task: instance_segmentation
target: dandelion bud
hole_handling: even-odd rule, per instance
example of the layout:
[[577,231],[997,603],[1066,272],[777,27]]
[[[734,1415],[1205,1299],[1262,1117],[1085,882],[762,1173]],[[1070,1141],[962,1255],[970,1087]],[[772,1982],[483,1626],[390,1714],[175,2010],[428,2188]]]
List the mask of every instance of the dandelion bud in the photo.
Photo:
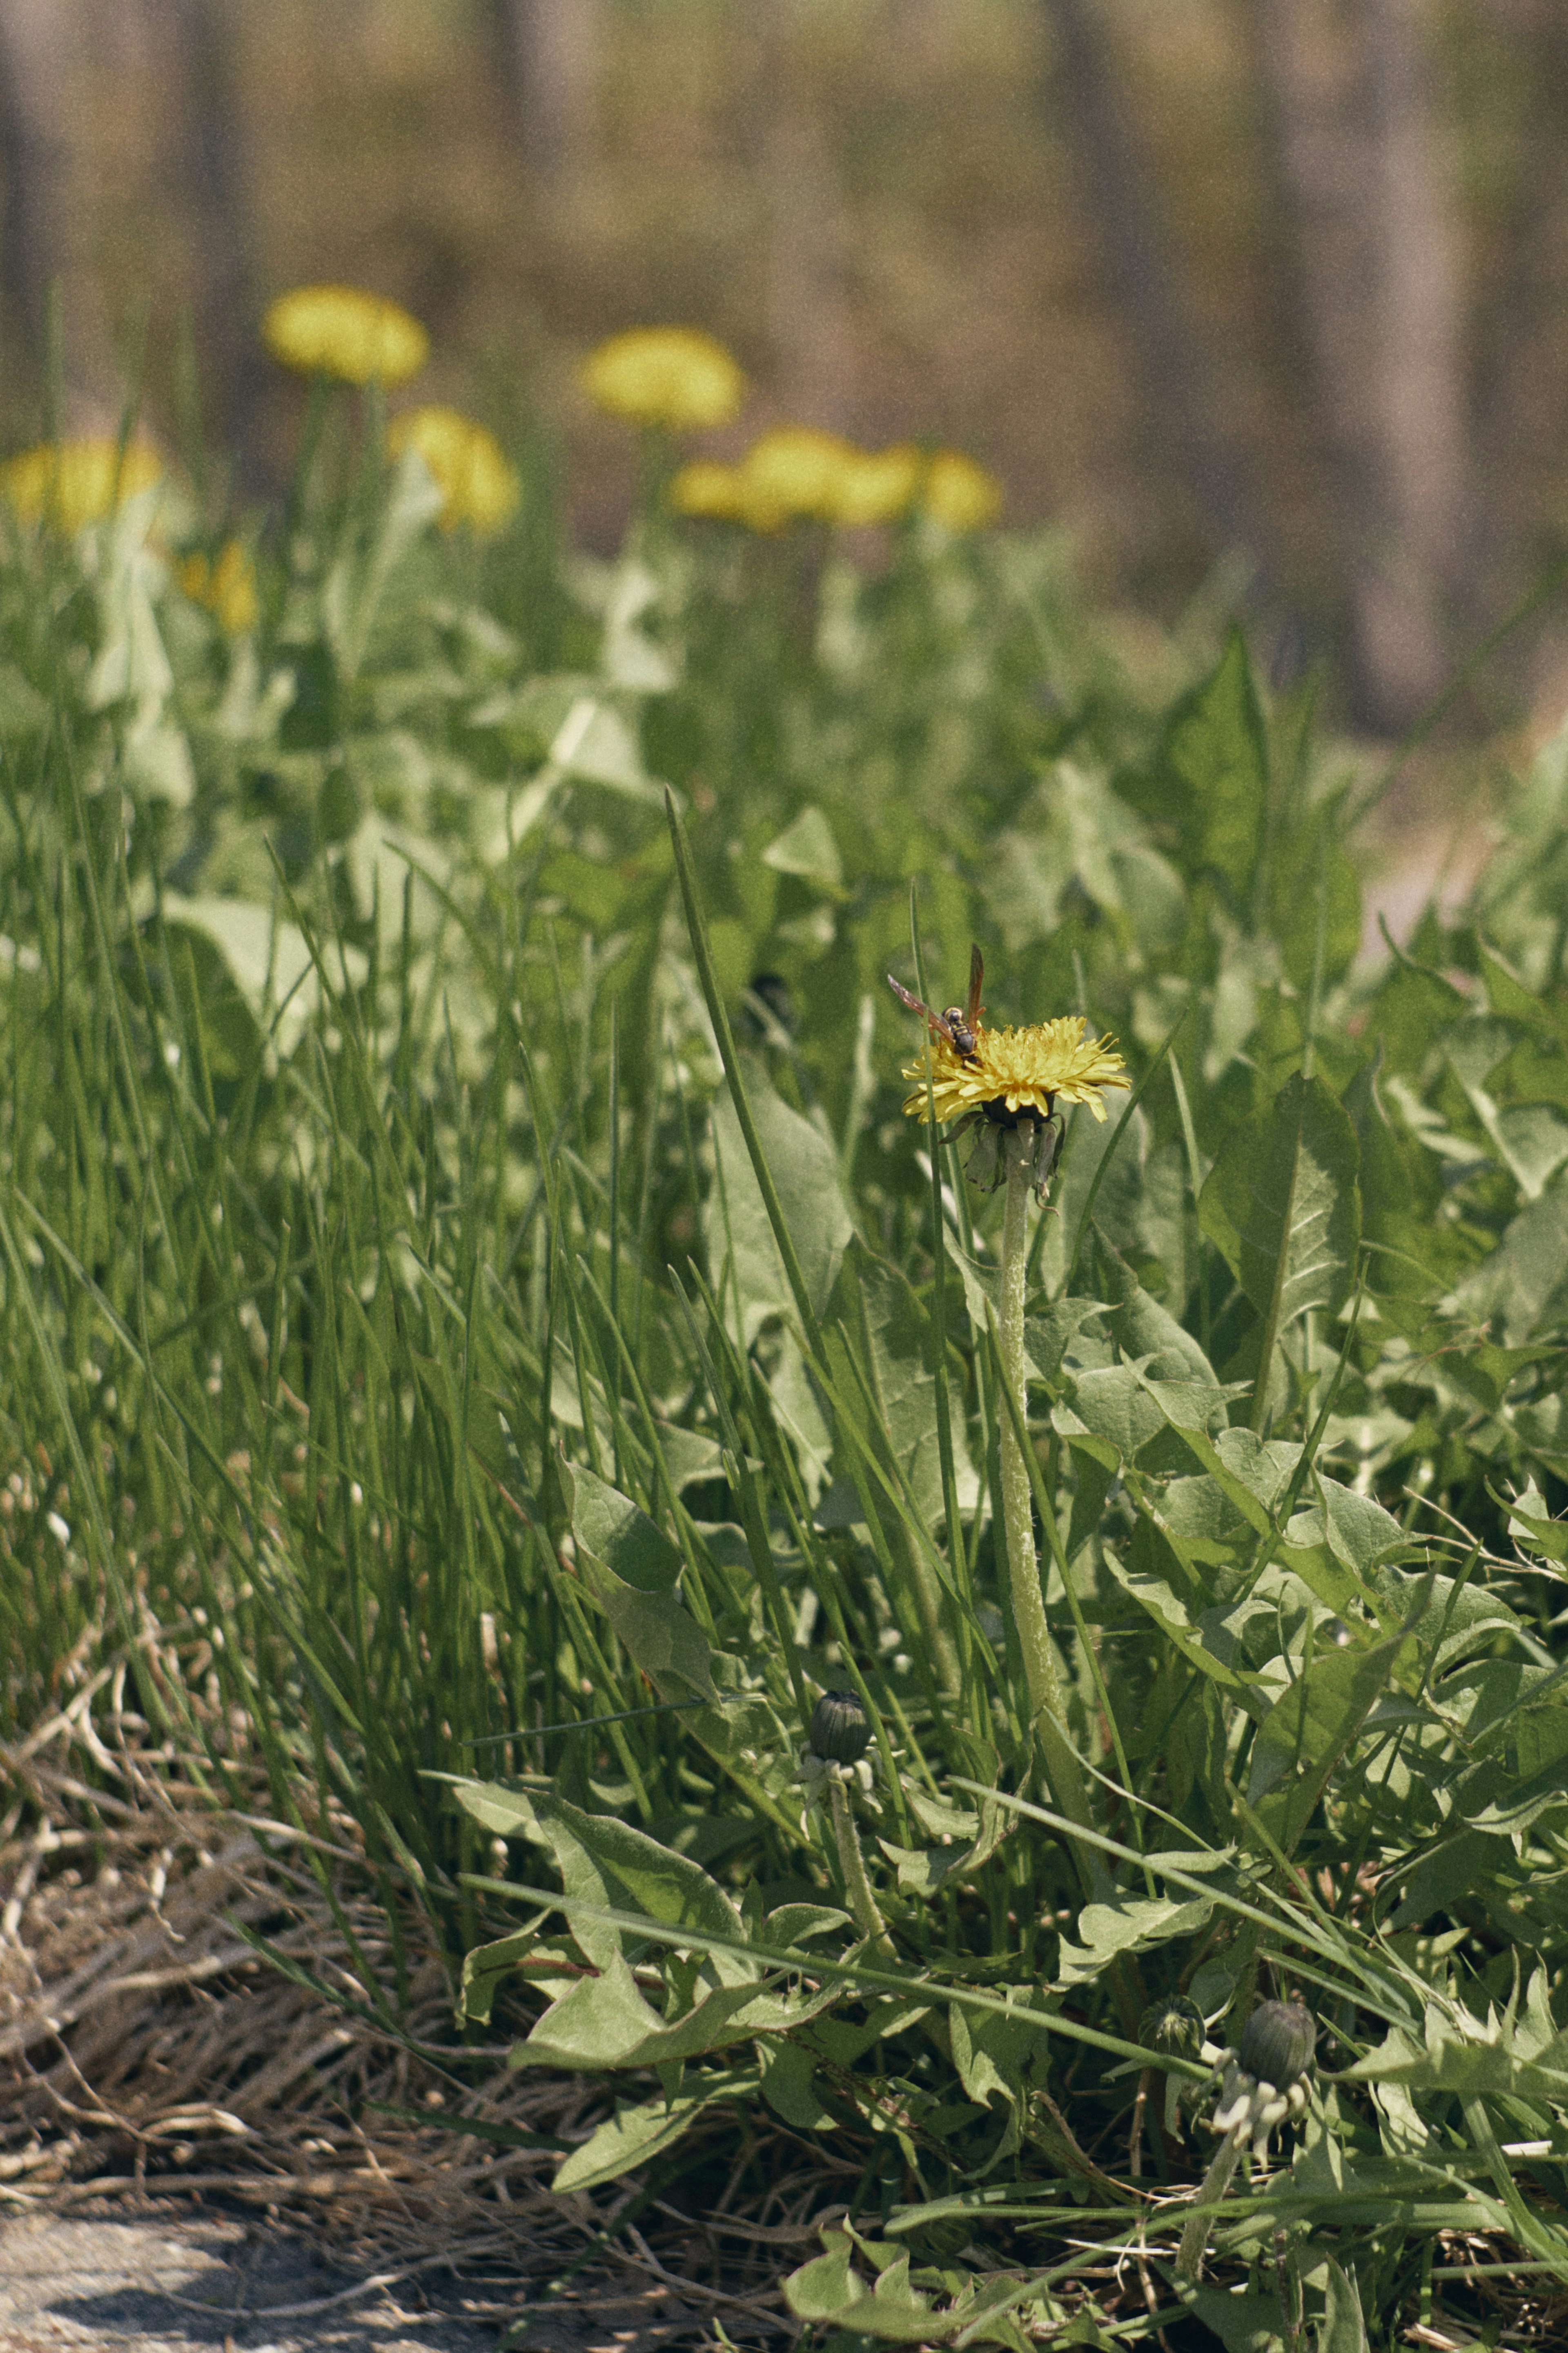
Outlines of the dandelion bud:
[[1305,2073],[1312,2063],[1316,2036],[1315,2021],[1299,1999],[1285,2002],[1267,2000],[1254,2010],[1244,2030],[1238,2055],[1241,2071],[1258,2082],[1285,2092]]
[[870,1727],[859,1697],[852,1692],[832,1691],[824,1694],[816,1705],[810,1722],[807,1739],[811,1752],[823,1760],[847,1767],[856,1765],[865,1754],[870,1740]]
[[1173,1994],[1145,2010],[1140,2023],[1139,2039],[1147,2048],[1190,2058],[1197,2058],[1204,2038],[1204,2019],[1194,2004],[1187,1998]]

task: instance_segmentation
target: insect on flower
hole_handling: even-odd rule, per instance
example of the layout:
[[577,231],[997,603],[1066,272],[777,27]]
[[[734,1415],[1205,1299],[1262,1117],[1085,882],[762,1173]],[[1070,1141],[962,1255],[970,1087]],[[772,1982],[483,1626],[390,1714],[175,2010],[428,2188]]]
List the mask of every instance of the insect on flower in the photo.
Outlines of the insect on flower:
[[954,1134],[978,1130],[965,1171],[973,1183],[992,1189],[1000,1182],[1005,1166],[1002,1145],[1006,1134],[1021,1134],[1030,1147],[1029,1179],[1042,1201],[1062,1130],[1056,1113],[1058,1100],[1086,1103],[1098,1121],[1106,1117],[1101,1091],[1131,1084],[1114,1040],[1088,1038],[1081,1017],[1066,1017],[1022,1028],[988,1029],[982,1018],[983,959],[978,945],[973,947],[968,1007],[951,1006],[939,1016],[889,975],[889,984],[901,1003],[925,1019],[930,1035],[926,1057],[902,1072],[917,1085],[903,1105],[906,1114],[928,1121],[958,1121]]
[[978,944],[972,944],[970,980],[967,1007],[949,1006],[938,1016],[891,975],[887,976],[889,986],[906,1008],[921,1016],[927,1022],[933,1036],[944,1038],[961,1058],[971,1060],[975,1057],[980,1019],[984,1008],[981,999],[984,973],[983,955]]

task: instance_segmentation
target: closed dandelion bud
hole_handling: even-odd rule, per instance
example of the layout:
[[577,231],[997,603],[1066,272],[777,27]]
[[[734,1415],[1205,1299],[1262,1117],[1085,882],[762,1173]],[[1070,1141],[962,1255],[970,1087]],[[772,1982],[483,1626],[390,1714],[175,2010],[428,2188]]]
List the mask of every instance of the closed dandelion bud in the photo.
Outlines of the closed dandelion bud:
[[1283,2092],[1299,2080],[1310,2066],[1315,2050],[1316,2028],[1310,2013],[1298,1999],[1286,2002],[1267,2000],[1253,2012],[1243,2032],[1238,2056],[1241,2070],[1258,2083],[1267,2083]]
[[1196,2058],[1204,2040],[1204,2019],[1194,2004],[1184,1996],[1173,1995],[1146,2010],[1140,2022],[1139,2040],[1148,2048],[1184,2057]]
[[847,1767],[856,1765],[865,1754],[870,1740],[870,1727],[859,1697],[852,1692],[832,1691],[824,1694],[814,1708],[807,1735],[810,1750],[825,1761]]

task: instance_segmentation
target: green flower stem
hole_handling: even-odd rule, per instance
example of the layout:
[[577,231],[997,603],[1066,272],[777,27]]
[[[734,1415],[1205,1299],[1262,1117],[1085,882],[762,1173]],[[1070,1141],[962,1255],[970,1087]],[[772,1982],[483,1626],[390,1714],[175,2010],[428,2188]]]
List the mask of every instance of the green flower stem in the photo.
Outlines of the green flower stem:
[[[1195,2282],[1200,2276],[1214,2219],[1211,2213],[1204,2211],[1194,2214],[1184,2229],[1175,2268],[1177,2281]],[[1226,2194],[1241,2153],[1242,2139],[1233,2133],[1226,2137],[1201,2184],[1196,2203],[1203,2209],[1217,2203]]]
[[873,1942],[879,1952],[892,1957],[894,1949],[866,1873],[864,1860],[843,1781],[836,1778],[828,1781],[829,1800],[837,1845],[853,1916],[863,1936]]
[[[999,1340],[1002,1377],[1017,1410],[1016,1416],[1004,1406],[1000,1419],[1000,1463],[1005,1526],[1014,1623],[1024,1662],[1034,1729],[1047,1781],[1059,1810],[1086,1830],[1095,1827],[1083,1777],[1065,1734],[1066,1713],[1048,1630],[1034,1537],[1031,1482],[1018,1432],[1026,1433],[1025,1328],[1026,1271],[1026,1201],[1030,1187],[1033,1137],[1027,1129],[1007,1130],[1003,1141],[1006,1184],[1001,1258]],[[1079,1850],[1079,1862],[1092,1893],[1096,1875],[1089,1857]]]

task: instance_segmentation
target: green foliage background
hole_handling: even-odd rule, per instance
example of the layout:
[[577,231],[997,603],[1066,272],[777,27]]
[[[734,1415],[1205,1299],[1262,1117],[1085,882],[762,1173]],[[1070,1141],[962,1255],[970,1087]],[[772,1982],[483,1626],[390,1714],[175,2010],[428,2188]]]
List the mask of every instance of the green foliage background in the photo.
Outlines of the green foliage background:
[[[515,2034],[517,2063],[602,2073],[605,2119],[558,2179],[594,2190],[637,2167],[684,2200],[804,2143],[849,2218],[788,2284],[792,2310],[840,2341],[1025,2343],[1031,2327],[1100,2327],[1093,2248],[1144,2236],[1158,2308],[1113,2319],[1123,2342],[1173,2321],[1234,2346],[1388,2343],[1452,2274],[1437,2233],[1487,2234],[1504,2274],[1568,2282],[1563,1575],[1568,1206],[1568,744],[1542,752],[1470,907],[1360,963],[1362,771],[1313,737],[1309,697],[1270,698],[1237,636],[1187,649],[1185,691],[1149,693],[1117,662],[1048,538],[951,539],[914,521],[873,566],[803,529],[773,543],[643,513],[614,565],[562,544],[547,445],[526,446],[523,519],[491,548],[440,539],[419,465],[381,466],[378,418],[322,404],[284,528],[260,549],[261,623],[233,641],[180,594],[135,502],[70,546],[14,535],[0,575],[4,857],[0,1715],[11,1734],[127,1676],[154,1735],[197,1758],[216,1797],[353,1819],[395,1924],[414,1895],[447,1955],[460,2018]],[[1070,1839],[1041,1776],[1002,1560],[996,1361],[986,1330],[999,1211],[900,1110],[914,1035],[883,974],[955,995],[979,939],[993,1021],[1079,1010],[1123,1041],[1137,1096],[1103,1128],[1078,1113],[1032,1250],[1028,1399],[1048,1617],[1098,1828]],[[1301,1987],[1321,2022],[1319,2088],[1288,2157],[1216,2214],[1208,2284],[1176,2294],[1169,2195],[1205,2165],[1204,2064],[1149,2042],[1152,2012],[1179,1995],[1233,2042],[1258,1993]],[[857,1941],[834,1841],[795,1778],[815,1694],[848,1683],[870,1713],[876,1772],[858,1831],[893,1951]],[[395,2024],[401,1986],[370,1980],[364,1997]]]

